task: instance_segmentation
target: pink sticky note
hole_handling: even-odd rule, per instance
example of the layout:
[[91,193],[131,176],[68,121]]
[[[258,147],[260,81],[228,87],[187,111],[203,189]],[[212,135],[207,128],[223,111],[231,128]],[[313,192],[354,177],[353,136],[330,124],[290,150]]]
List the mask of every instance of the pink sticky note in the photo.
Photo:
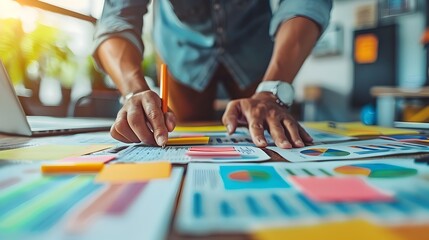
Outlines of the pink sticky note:
[[362,179],[354,177],[302,177],[294,176],[289,179],[299,187],[306,196],[315,201],[322,202],[360,202],[381,201],[385,202],[394,200],[393,196],[387,194],[368,184]]
[[188,156],[195,157],[238,157],[242,155],[238,152],[233,151],[219,152],[207,152],[193,151],[189,151],[186,153]]
[[200,146],[196,147],[190,147],[189,151],[195,152],[193,151],[204,152],[223,152],[232,151],[236,151],[234,147],[213,147]]
[[102,163],[106,163],[116,158],[116,155],[85,155],[87,156],[73,157],[65,158],[59,161],[64,162],[79,162],[77,163],[84,162],[89,162]]

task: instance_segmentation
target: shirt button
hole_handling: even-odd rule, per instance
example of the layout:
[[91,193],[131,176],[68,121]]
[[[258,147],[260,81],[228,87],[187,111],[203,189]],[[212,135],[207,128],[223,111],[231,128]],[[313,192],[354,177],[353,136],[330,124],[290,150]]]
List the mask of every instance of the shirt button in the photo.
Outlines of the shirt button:
[[215,8],[213,9],[217,11],[220,10],[220,4],[219,3],[215,3],[213,7]]
[[223,33],[224,29],[221,27],[217,27],[217,32],[219,33]]

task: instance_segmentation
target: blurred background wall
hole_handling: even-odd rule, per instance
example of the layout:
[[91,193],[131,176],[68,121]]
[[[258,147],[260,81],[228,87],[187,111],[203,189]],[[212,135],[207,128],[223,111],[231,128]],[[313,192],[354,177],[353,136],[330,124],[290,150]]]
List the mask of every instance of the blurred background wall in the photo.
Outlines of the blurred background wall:
[[[342,121],[359,120],[363,108],[368,105],[373,106],[374,100],[369,94],[369,87],[385,84],[413,89],[427,85],[427,52],[420,40],[427,26],[427,4],[425,0],[335,0],[330,25],[299,73],[294,83],[297,95],[294,111],[299,120],[329,120]],[[81,106],[81,114],[103,115],[91,110],[98,109],[112,117],[120,106],[117,102],[118,93],[110,80],[105,76],[95,70],[91,57],[93,31],[95,22],[101,15],[104,0],[0,0],[0,59],[5,65],[15,86],[27,113],[35,115],[75,115],[77,107]],[[356,59],[356,40],[358,36],[369,33],[379,34],[375,51],[378,55],[374,62],[359,63]],[[151,43],[152,15],[151,11],[145,17],[144,37],[145,45],[145,61],[141,64],[150,80],[156,78],[154,50]],[[273,10],[277,9],[280,0],[271,0]],[[382,29],[391,27],[391,33],[384,33]],[[105,106],[110,106],[108,112]]]

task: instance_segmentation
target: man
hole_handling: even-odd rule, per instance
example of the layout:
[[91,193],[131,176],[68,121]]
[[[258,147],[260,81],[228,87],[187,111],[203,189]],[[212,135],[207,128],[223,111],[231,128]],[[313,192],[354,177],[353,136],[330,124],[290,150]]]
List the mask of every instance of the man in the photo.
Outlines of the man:
[[168,132],[174,129],[176,121],[207,120],[212,117],[217,82],[222,82],[233,99],[228,105],[222,120],[230,133],[234,132],[238,124],[243,123],[247,124],[254,143],[259,147],[265,147],[267,143],[264,134],[264,129],[268,129],[277,146],[282,148],[303,147],[313,140],[287,111],[293,100],[293,89],[291,85],[297,73],[319,37],[328,24],[332,5],[332,0],[285,0],[280,2],[277,10],[273,14],[268,0],[154,0],[154,43],[160,57],[168,66],[171,73],[170,78],[169,106],[173,110],[165,114],[161,110],[161,100],[158,95],[150,90],[144,79],[140,64],[144,47],[141,37],[143,22],[142,16],[146,13],[149,0],[106,0],[102,16],[97,26],[95,37],[96,45],[94,56],[99,66],[111,76],[122,94],[123,105],[111,130],[111,134],[114,138],[124,142],[143,142],[147,144],[163,146],[167,142]]

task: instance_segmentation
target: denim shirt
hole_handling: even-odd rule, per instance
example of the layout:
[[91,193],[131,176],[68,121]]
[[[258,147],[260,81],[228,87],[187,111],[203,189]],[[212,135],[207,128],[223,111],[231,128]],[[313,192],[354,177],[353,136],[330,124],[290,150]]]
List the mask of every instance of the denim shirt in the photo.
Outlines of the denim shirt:
[[[198,91],[202,91],[209,83],[218,65],[223,64],[229,71],[240,88],[245,88],[253,83],[262,79],[272,55],[275,34],[280,25],[285,21],[298,16],[302,16],[312,20],[318,24],[322,31],[328,26],[332,4],[332,0],[281,0],[277,9],[273,13],[269,0],[155,0],[154,5],[154,23],[153,34],[154,44],[163,61],[168,65],[169,70],[178,81]],[[113,36],[124,38],[133,43],[142,54],[144,47],[141,38],[143,23],[143,16],[147,11],[147,5],[150,0],[106,0],[102,15],[96,26],[94,50],[105,40]]]

